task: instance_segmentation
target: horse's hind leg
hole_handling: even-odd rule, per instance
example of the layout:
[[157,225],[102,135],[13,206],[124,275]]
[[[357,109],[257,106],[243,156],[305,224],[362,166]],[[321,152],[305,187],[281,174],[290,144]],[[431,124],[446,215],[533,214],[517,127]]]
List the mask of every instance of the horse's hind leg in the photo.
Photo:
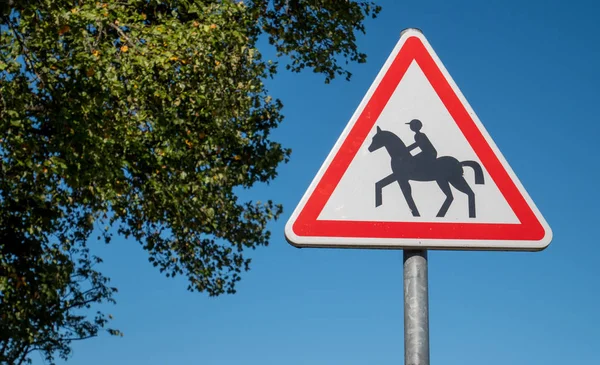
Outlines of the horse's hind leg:
[[450,179],[450,183],[458,190],[464,193],[468,196],[468,200],[469,216],[471,218],[475,218],[476,216],[475,198],[475,194],[466,181],[463,176],[460,176],[451,180]]
[[444,202],[437,215],[437,217],[444,217],[446,214],[454,198],[450,187],[447,180],[439,180],[435,181],[437,182],[439,186],[442,191],[446,196],[446,198]]
[[415,217],[419,217],[420,215],[412,196],[412,189],[409,182],[406,180],[398,180],[401,189],[407,203],[410,209],[413,216]]

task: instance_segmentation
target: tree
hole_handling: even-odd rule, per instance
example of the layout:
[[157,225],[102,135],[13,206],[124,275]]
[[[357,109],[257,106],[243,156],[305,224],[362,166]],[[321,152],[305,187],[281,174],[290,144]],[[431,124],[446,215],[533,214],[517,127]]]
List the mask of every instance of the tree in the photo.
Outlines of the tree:
[[90,317],[88,309],[106,301],[113,302],[114,289],[94,265],[101,261],[90,252],[91,242],[110,241],[113,232],[137,240],[148,253],[149,261],[168,276],[185,275],[190,289],[213,296],[235,292],[235,284],[251,262],[243,251],[267,245],[271,236],[266,224],[280,216],[283,207],[273,202],[241,201],[233,190],[273,181],[278,166],[289,159],[290,151],[270,138],[270,131],[282,122],[282,102],[268,94],[263,82],[277,73],[279,61],[264,59],[258,47],[259,40],[268,40],[287,69],[297,73],[307,68],[324,75],[327,83],[338,76],[351,77],[344,64],[365,61],[367,57],[356,48],[356,34],[365,31],[364,19],[376,16],[381,8],[367,1],[283,0],[132,0],[128,1],[6,0],[0,4],[0,258],[0,356],[10,364],[26,362],[31,351],[40,350],[50,363],[57,354],[67,359],[72,341],[97,335],[110,320],[101,311]]

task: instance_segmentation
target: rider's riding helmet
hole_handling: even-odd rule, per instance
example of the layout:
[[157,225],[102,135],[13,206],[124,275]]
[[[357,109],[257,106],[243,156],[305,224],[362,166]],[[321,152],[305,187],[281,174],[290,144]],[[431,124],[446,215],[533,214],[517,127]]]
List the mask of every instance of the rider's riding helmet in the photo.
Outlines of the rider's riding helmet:
[[405,124],[410,125],[410,129],[416,132],[417,131],[419,131],[422,127],[422,123],[421,121],[417,119],[413,119],[408,123]]

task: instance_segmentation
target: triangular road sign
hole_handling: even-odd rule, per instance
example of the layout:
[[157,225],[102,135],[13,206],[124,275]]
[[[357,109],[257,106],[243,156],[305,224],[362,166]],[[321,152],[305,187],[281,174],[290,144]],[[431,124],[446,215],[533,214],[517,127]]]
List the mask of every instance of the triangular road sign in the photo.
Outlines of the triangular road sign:
[[405,31],[290,218],[285,228],[286,239],[296,247],[343,247],[420,249],[509,250],[537,251],[547,247],[553,236],[550,228],[481,123],[422,33],[414,28]]

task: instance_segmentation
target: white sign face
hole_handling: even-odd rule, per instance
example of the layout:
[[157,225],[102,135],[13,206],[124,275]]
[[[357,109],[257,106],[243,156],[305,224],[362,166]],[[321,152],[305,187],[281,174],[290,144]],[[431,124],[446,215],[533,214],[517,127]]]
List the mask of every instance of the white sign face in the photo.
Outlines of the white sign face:
[[286,225],[285,234],[291,244],[301,247],[335,247],[518,250],[541,250],[551,242],[551,230],[423,35],[418,30],[406,30],[398,43]]

